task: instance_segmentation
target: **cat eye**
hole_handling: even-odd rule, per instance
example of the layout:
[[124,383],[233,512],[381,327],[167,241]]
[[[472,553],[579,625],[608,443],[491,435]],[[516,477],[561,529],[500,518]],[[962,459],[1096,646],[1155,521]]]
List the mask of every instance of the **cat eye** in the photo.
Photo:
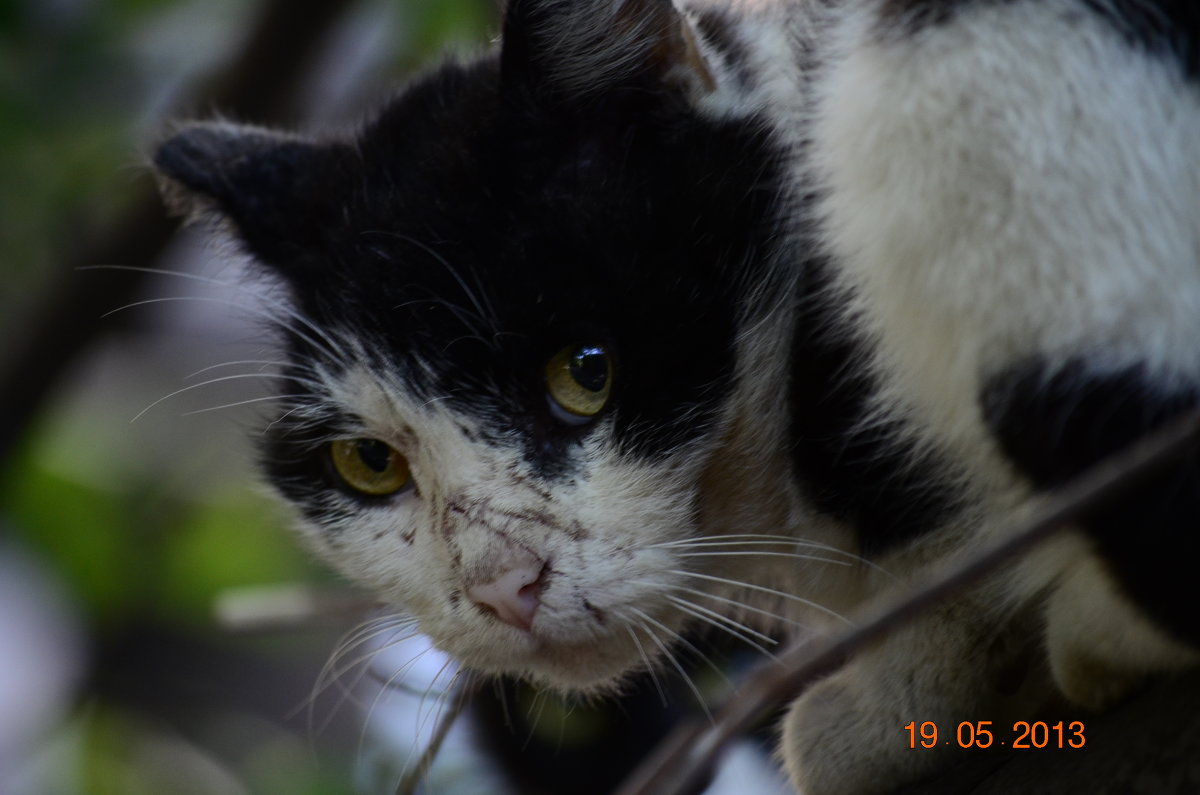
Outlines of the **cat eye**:
[[382,441],[366,438],[333,441],[329,447],[329,455],[334,469],[346,486],[361,494],[377,497],[388,496],[399,492],[409,484],[411,477],[406,459],[392,447]]
[[579,424],[593,417],[603,409],[610,397],[612,378],[612,361],[607,349],[599,345],[583,345],[564,348],[551,358],[545,367],[545,380],[552,409],[556,417],[570,424]]

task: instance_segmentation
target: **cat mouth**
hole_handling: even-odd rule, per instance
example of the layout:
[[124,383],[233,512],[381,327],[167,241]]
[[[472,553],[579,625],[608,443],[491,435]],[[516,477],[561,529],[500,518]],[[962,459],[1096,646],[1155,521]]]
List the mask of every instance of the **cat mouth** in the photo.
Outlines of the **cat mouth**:
[[[549,592],[550,604],[540,604],[527,624],[522,620],[507,620],[496,610],[479,608],[490,631],[484,635],[459,628],[451,633],[439,646],[471,667],[484,672],[525,676],[556,688],[577,691],[593,691],[610,685],[645,661],[618,611],[607,610],[578,595],[567,605],[560,604]],[[492,633],[500,633],[507,641],[498,643]]]

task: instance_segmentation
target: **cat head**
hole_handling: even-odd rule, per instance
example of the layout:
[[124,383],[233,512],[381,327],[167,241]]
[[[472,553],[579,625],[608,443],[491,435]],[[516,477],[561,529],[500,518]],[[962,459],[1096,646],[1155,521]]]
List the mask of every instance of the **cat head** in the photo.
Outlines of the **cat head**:
[[716,51],[666,0],[562,2],[515,0],[508,7],[500,51],[466,64],[450,63],[417,79],[352,136],[318,139],[217,122],[185,126],[161,146],[155,158],[169,197],[182,212],[220,218],[264,273],[280,281],[289,300],[278,325],[289,363],[279,413],[266,429],[262,462],[272,484],[298,509],[310,544],[346,575],[411,611],[438,645],[477,670],[516,673],[569,689],[598,687],[643,664],[685,622],[662,596],[684,562],[668,544],[697,533],[704,519],[697,501],[701,473],[720,450],[737,384],[736,345],[770,240],[776,155],[754,114],[720,112],[716,98],[729,91]]

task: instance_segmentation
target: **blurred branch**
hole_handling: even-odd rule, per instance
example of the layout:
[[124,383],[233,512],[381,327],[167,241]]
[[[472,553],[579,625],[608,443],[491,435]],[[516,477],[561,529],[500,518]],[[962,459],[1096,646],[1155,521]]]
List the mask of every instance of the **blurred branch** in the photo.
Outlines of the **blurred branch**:
[[[727,741],[756,727],[818,679],[839,667],[846,659],[1009,562],[1017,558],[1082,516],[1102,509],[1191,452],[1200,444],[1200,410],[1191,410],[1122,451],[1100,462],[1060,489],[1032,502],[1026,518],[1001,536],[1006,540],[963,562],[950,563],[903,599],[869,606],[861,623],[841,636],[799,644],[753,674],[709,723],[694,722],[679,727],[621,786],[616,795],[689,795],[700,792],[711,778],[713,765]],[[1176,702],[1191,716],[1191,701]],[[1132,732],[1144,732],[1146,725],[1129,727]],[[1176,757],[1188,758],[1175,747]],[[1119,741],[1111,748],[1124,748]]]
[[323,588],[302,584],[288,585],[272,585],[231,589],[219,595],[214,610],[217,624],[229,633],[252,634],[293,631],[310,628],[324,620],[342,624],[349,618],[363,615],[379,605],[379,601],[348,590]]
[[419,759],[415,761],[399,781],[394,795],[416,795],[433,764],[452,728],[467,708],[478,685],[477,678],[468,672],[460,678],[456,675],[456,682],[452,685],[448,694],[450,701],[449,705],[444,711],[440,711],[434,731]]
[[[151,265],[170,239],[176,224],[166,217],[150,174],[145,172],[130,189],[126,209],[119,219],[82,242],[62,263],[25,322],[16,327],[28,330],[0,352],[0,462],[5,462],[61,376],[82,351],[116,326],[116,321],[100,316],[131,301],[147,278],[144,272],[109,271],[97,282],[81,277],[76,268],[93,264]],[[288,121],[293,115],[303,77],[338,19],[353,5],[354,0],[267,0],[242,50],[223,70],[185,101],[182,112],[214,108],[233,118],[264,123]]]

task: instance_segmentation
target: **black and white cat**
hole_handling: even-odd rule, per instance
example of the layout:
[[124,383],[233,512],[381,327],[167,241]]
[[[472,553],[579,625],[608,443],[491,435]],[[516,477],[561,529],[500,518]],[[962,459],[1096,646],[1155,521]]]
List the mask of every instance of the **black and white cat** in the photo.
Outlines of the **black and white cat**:
[[[682,632],[700,623],[778,618],[820,628],[931,563],[980,546],[1019,504],[1200,400],[1200,11],[1187,0],[737,0],[673,5],[666,0],[510,0],[499,52],[437,69],[414,82],[353,136],[315,139],[216,122],[185,127],[159,149],[155,161],[180,212],[216,215],[291,298],[279,321],[290,381],[263,450],[268,477],[299,512],[309,544],[346,575],[411,611],[438,645],[477,671],[514,673],[559,689],[604,691],[630,671],[661,665]],[[816,684],[790,708],[781,751],[796,788],[809,793],[873,792],[924,776],[937,761],[898,742],[904,722],[997,719],[1028,704],[1001,694],[1000,676],[1033,647],[1069,700],[1102,706],[1143,675],[1200,661],[1200,618],[1190,584],[1200,551],[1200,456],[1166,477]]]

